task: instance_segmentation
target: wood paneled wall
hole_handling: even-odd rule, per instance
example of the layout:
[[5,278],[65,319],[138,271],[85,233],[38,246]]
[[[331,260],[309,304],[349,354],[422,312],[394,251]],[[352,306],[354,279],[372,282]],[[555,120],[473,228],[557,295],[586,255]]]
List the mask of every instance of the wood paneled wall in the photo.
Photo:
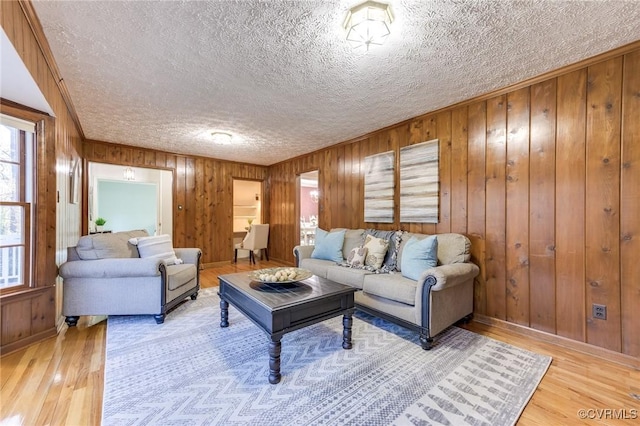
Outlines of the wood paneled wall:
[[35,245],[34,267],[35,279],[32,289],[16,294],[7,294],[0,299],[0,327],[1,353],[6,353],[56,333],[56,325],[61,320],[61,286],[57,276],[57,266],[66,259],[66,247],[76,243],[80,229],[80,205],[69,203],[69,172],[74,161],[79,159],[80,134],[59,86],[56,71],[52,70],[43,50],[42,39],[35,34],[33,28],[40,28],[30,5],[14,1],[1,1],[0,6],[0,20],[2,27],[55,114],[55,118],[13,105],[2,104],[3,112],[25,119],[43,124],[38,130],[37,165],[37,181]]
[[[87,140],[83,153],[85,160],[135,166],[168,168],[174,171],[174,206],[183,205],[183,210],[175,210],[174,231],[176,245],[202,247],[206,264],[229,260],[232,252],[232,178],[265,180],[264,213],[271,226],[270,255],[293,263],[292,247],[298,243],[296,208],[296,174],[312,170],[320,170],[320,227],[371,227],[429,233],[460,232],[472,240],[472,259],[482,269],[475,286],[475,312],[481,314],[640,358],[640,158],[640,45],[633,48],[588,65],[571,67],[568,71],[385,128],[368,136],[266,168],[262,167],[151,151]],[[46,173],[55,175],[56,189],[49,183],[44,191],[48,216],[38,231],[44,274],[36,293],[1,298],[2,353],[41,337],[43,330],[51,330],[60,315],[61,285],[55,286],[55,266],[66,259],[66,247],[75,244],[81,232],[82,204],[71,204],[68,195],[69,169],[79,157],[82,132],[29,2],[4,1],[0,3],[0,23],[55,113],[55,143],[46,147]],[[367,156],[435,138],[440,140],[440,220],[438,224],[398,223],[363,223],[363,160]],[[608,320],[596,320],[591,317],[591,303],[607,304]]]
[[[295,212],[295,182],[297,174],[318,169],[321,195],[319,225],[326,229],[338,227],[396,229],[428,233],[458,232],[467,235],[472,242],[472,259],[482,270],[475,284],[475,313],[630,355],[640,358],[640,136],[640,47],[637,43],[625,52],[543,79],[398,124],[359,139],[272,166],[269,171],[271,187],[271,222],[274,226],[270,249],[272,257],[293,262],[292,248],[298,243]],[[435,138],[440,140],[440,219],[438,224],[399,223],[397,206],[393,225],[363,222],[363,163],[366,156],[394,149],[397,157],[401,147]],[[607,305],[607,320],[592,318],[592,303]]]
[[[174,247],[200,247],[203,253],[202,262],[206,264],[232,260],[233,254],[233,178],[262,181],[267,181],[267,167],[265,167],[199,157],[185,156],[122,145],[97,141],[87,140],[84,145],[84,158],[89,161],[120,165],[168,169],[173,171],[174,198],[173,205]],[[263,219],[267,224],[269,220],[269,191],[265,187],[263,201]]]

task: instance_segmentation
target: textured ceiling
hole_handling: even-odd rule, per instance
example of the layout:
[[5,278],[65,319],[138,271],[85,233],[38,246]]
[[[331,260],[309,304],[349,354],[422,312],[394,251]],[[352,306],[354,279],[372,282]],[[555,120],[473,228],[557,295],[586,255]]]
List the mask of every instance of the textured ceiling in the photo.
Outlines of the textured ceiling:
[[[503,87],[640,39],[640,1],[536,1],[406,0],[390,1],[395,18],[387,44],[365,54],[354,54],[345,40],[342,25],[347,9],[360,1],[33,1],[87,138],[174,152],[268,165],[371,132],[392,124]],[[234,145],[214,145],[209,134],[216,129],[234,134]]]

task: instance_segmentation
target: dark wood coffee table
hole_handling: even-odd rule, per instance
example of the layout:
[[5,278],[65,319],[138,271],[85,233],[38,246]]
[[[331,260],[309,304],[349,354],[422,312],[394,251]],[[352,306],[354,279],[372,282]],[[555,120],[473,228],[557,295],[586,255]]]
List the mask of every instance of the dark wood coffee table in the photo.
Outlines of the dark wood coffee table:
[[343,314],[343,349],[352,348],[351,337],[352,317],[354,310],[354,295],[356,288],[341,284],[315,276],[295,283],[285,284],[270,284],[253,281],[246,272],[218,276],[221,314],[220,327],[228,327],[228,305],[232,305],[252,321],[270,337],[269,350],[269,383],[276,384],[281,380],[280,367],[281,341],[284,334]]

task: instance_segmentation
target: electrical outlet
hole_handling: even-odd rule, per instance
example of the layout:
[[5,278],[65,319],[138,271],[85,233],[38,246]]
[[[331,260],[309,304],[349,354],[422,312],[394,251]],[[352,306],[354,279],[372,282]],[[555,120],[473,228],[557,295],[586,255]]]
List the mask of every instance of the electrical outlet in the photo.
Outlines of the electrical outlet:
[[592,314],[593,318],[599,319],[606,320],[607,314],[606,309],[606,305],[597,304],[593,304],[592,307]]

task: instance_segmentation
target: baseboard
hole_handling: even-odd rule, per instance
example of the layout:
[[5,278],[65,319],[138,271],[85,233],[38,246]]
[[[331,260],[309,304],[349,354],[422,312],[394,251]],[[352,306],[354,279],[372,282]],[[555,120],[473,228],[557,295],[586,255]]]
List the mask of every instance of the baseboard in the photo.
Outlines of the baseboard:
[[522,336],[531,337],[544,342],[549,343],[600,358],[633,368],[640,371],[640,358],[635,357],[592,345],[542,331],[479,314],[474,314],[473,319],[474,321],[488,326],[506,330],[513,332]]
[[57,335],[57,331],[56,327],[52,327],[48,329],[38,333],[32,335],[23,339],[9,343],[0,347],[0,352],[2,356],[4,356],[16,351],[24,348],[32,344]]
[[[233,260],[227,260],[223,261],[214,262],[206,263],[202,263],[201,266],[203,269],[214,268],[228,265],[233,263]],[[275,258],[270,258],[270,261],[277,263],[280,263],[287,266],[295,266],[294,262],[286,261],[281,259]]]
[[222,261],[207,263],[202,263],[201,266],[203,269],[219,267],[227,265],[234,262],[231,260],[224,260],[226,261]]
[[283,264],[284,265],[291,266],[295,266],[295,263],[277,258],[273,258],[273,257],[269,259],[271,261]]

